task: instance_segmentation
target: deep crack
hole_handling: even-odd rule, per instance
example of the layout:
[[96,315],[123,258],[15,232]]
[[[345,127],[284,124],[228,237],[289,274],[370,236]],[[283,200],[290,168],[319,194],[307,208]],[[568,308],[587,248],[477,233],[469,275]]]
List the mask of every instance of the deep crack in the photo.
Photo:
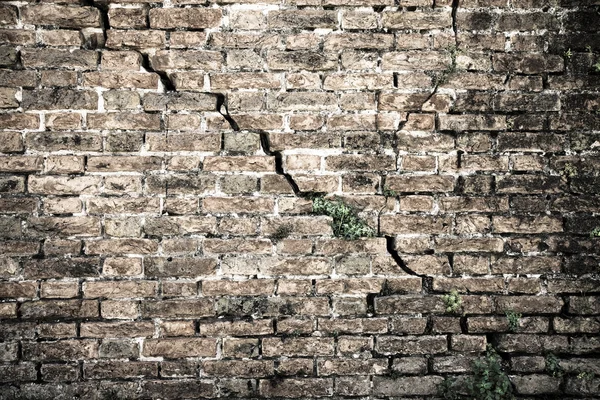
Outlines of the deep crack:
[[291,187],[295,195],[302,197],[302,193],[299,188],[297,184],[291,176],[291,175],[285,172],[283,168],[283,157],[280,151],[273,151],[270,149],[270,145],[268,133],[263,131],[259,131],[260,140],[262,149],[267,155],[275,157],[275,165],[276,173],[284,177]]
[[459,0],[453,0],[452,5],[452,11],[451,15],[452,19],[452,28],[454,33],[455,45],[458,46],[458,36],[457,17],[457,13],[459,5]]
[[[217,100],[216,108],[218,112],[222,115],[229,124],[231,128],[235,131],[240,131],[239,125],[237,123],[232,117],[229,113],[225,95],[221,93],[206,93],[208,94],[215,95]],[[225,110],[224,114],[222,110]]]
[[172,91],[176,91],[176,87],[175,87],[174,83],[165,71],[155,70],[152,66],[147,53],[141,53],[142,59],[142,67],[148,72],[156,73],[159,77],[164,88],[166,92]]
[[417,276],[423,278],[427,278],[427,275],[418,274],[409,268],[408,268],[406,264],[402,259],[395,248],[396,242],[396,238],[391,236],[384,236],[386,240],[386,247],[387,251],[391,256],[399,267],[405,272],[410,275]]
[[110,24],[109,20],[108,11],[109,10],[108,3],[101,3],[94,0],[84,0],[83,5],[95,8],[99,10],[101,21],[101,28],[103,32],[104,45],[106,44],[107,38],[107,32],[110,28]]

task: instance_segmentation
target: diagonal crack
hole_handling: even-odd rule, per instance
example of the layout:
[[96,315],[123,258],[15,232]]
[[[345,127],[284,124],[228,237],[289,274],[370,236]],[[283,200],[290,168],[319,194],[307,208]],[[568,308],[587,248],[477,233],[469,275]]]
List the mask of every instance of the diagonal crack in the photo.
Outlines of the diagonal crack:
[[302,193],[299,188],[297,184],[291,176],[291,175],[285,172],[283,168],[283,157],[280,151],[272,151],[270,148],[270,143],[268,133],[263,131],[259,131],[261,146],[263,150],[267,155],[275,157],[275,165],[276,173],[283,176],[289,184],[293,191],[296,196],[302,197]]
[[[182,93],[177,91],[175,84],[166,71],[157,70],[152,67],[148,54],[140,52],[142,59],[142,67],[148,72],[156,73],[159,77],[164,87],[166,92],[173,92]],[[221,93],[209,92],[199,92],[207,95],[214,96],[216,100],[216,110],[229,124],[234,131],[240,131],[239,125],[237,123],[232,117],[229,112],[227,103],[227,99],[225,95]]]
[[146,53],[139,52],[142,57],[142,67],[148,72],[156,73],[159,77],[166,91],[176,91],[176,87],[175,87],[174,83],[165,71],[156,70],[152,66],[148,54]]
[[107,2],[101,2],[94,0],[84,0],[82,5],[95,8],[99,11],[101,20],[101,28],[103,32],[103,40],[105,45],[107,39],[107,32],[110,28],[110,25],[108,13],[109,7]]
[[[444,83],[448,76],[456,71],[456,58],[459,43],[458,40],[457,13],[460,0],[453,0],[451,5],[452,9],[451,15],[452,21],[452,28],[454,35],[455,46],[451,50],[451,65],[443,72],[441,77],[437,81],[434,88],[427,98],[422,102],[420,109],[422,110],[423,106],[432,99],[434,95],[438,92],[439,86]],[[409,268],[400,256],[396,248],[396,238],[392,236],[384,236],[386,240],[386,247],[387,251],[401,269],[407,273],[414,276],[418,276],[424,279],[424,286],[430,278],[426,275],[418,274]],[[410,111],[407,115],[406,120],[401,122],[397,130],[402,130],[408,121],[410,116]],[[380,225],[381,211],[378,216],[378,225]],[[435,0],[433,2],[433,8],[437,7]]]
[[410,275],[417,276],[423,278],[427,278],[427,275],[418,274],[409,268],[408,268],[406,264],[402,259],[396,249],[396,238],[392,236],[384,236],[386,240],[386,247],[387,251],[391,256],[399,267],[405,272]]
[[220,93],[206,93],[208,94],[216,96],[217,102],[216,107],[217,111],[221,114],[230,125],[231,128],[235,131],[240,131],[239,125],[237,123],[229,113],[226,98],[224,94]]

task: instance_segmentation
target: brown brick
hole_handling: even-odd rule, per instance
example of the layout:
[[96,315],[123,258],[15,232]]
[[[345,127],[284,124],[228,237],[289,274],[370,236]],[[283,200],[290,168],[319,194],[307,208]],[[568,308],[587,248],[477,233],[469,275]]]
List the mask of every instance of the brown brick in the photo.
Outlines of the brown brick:
[[174,338],[172,339],[146,339],[143,344],[142,355],[149,357],[156,357],[156,356],[168,358],[197,357],[215,357],[217,349],[215,339],[207,338]]
[[75,28],[100,27],[100,14],[99,10],[93,7],[74,7],[49,4],[26,6],[21,9],[21,16],[23,23],[27,24],[40,25],[44,26],[49,25],[59,26],[65,28]]
[[38,343],[28,342],[23,343],[23,358],[29,360],[41,360],[45,361],[56,360],[80,360],[84,359],[97,358],[98,354],[98,343],[94,340],[82,339],[84,340],[66,340],[54,342],[42,342]]
[[181,8],[152,8],[149,13],[150,28],[166,29],[181,28],[191,28],[195,29],[202,28],[210,28],[219,26],[221,22],[221,10],[216,9],[198,8],[191,8],[187,9]]

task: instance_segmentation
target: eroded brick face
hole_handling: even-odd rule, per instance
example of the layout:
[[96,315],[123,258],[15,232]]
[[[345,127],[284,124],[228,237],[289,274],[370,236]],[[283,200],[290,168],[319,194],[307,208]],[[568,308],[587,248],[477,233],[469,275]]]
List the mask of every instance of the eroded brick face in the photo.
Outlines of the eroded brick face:
[[[600,395],[600,238],[589,235],[600,225],[600,20],[597,1],[536,0],[296,0],[209,1],[199,0],[79,0],[10,1],[0,3],[0,399],[350,398],[435,398],[445,377],[465,376],[489,343],[502,355],[517,398],[588,398]],[[354,207],[375,235],[351,241],[335,237],[331,217],[312,213],[313,193],[337,196]],[[462,300],[457,310],[449,310],[446,295],[456,290]],[[560,364],[560,374],[549,368],[549,352]]]

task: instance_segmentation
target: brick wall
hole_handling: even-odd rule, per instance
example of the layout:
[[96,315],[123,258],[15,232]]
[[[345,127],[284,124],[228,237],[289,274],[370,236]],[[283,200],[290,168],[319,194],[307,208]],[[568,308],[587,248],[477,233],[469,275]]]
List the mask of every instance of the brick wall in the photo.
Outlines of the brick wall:
[[[138,399],[289,397],[435,398],[444,379],[468,380],[472,365],[489,345],[499,353],[518,399],[600,397],[600,239],[591,233],[600,225],[600,2],[593,0],[251,0],[247,2],[190,0],[44,0],[2,2],[0,12],[0,399]],[[332,217],[312,212],[317,195],[352,207],[373,236],[351,240],[335,237]]]

